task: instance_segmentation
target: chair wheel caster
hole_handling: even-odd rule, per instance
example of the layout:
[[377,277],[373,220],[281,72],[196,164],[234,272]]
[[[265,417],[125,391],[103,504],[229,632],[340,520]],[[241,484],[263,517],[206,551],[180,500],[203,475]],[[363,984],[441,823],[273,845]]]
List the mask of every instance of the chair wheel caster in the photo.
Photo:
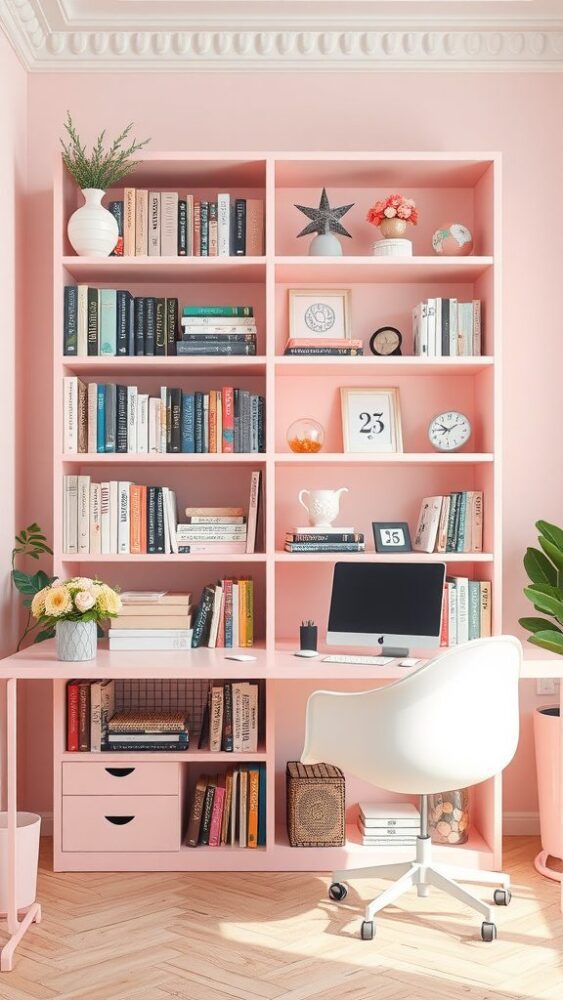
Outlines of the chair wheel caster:
[[373,940],[375,933],[374,921],[366,921],[364,920],[361,925],[361,933],[360,935],[362,940]]
[[347,887],[341,883],[336,882],[331,884],[328,891],[329,897],[332,901],[338,902],[342,901],[346,898],[348,891]]
[[512,896],[510,889],[495,889],[493,895],[494,903],[499,906],[506,906],[510,903]]
[[497,937],[497,929],[494,923],[487,922],[483,922],[481,926],[481,934],[482,940],[486,942],[490,942],[494,941]]

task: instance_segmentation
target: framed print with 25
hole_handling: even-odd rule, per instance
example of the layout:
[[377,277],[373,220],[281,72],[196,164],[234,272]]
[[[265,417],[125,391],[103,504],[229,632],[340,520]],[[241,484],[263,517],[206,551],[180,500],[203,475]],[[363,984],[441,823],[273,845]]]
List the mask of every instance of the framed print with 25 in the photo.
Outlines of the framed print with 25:
[[375,454],[398,453],[403,451],[401,421],[399,399],[399,390],[395,388],[341,388],[343,451],[349,453],[371,453]]

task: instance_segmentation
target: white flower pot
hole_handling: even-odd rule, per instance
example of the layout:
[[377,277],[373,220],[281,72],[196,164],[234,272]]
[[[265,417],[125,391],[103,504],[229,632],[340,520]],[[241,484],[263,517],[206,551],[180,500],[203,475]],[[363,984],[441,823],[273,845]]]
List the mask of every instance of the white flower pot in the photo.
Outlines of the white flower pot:
[[118,226],[115,217],[101,203],[105,191],[98,189],[83,189],[82,193],[85,199],[85,204],[74,212],[68,222],[67,231],[69,240],[76,253],[81,256],[108,257],[116,246],[118,235]]
[[88,661],[96,658],[97,648],[97,625],[95,621],[59,621],[56,626],[56,646],[58,659],[66,661]]

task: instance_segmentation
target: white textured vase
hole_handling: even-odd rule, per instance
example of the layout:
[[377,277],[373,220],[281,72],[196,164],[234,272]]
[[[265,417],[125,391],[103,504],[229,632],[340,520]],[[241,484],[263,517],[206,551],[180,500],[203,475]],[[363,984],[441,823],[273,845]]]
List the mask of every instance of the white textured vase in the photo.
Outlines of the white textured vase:
[[81,256],[107,257],[111,254],[116,245],[118,237],[118,226],[115,217],[101,204],[105,191],[98,189],[83,189],[82,193],[86,203],[75,211],[69,219],[67,230],[69,240],[76,253]]
[[[348,488],[344,487],[336,490],[328,489],[311,490],[303,489],[298,493],[298,501],[304,507],[308,514],[310,526],[321,527],[330,527],[339,513],[340,497],[342,493],[348,492]],[[308,495],[308,500],[303,499]]]
[[97,625],[95,621],[59,621],[56,626],[56,647],[58,659],[65,661],[85,661],[95,659],[97,651]]

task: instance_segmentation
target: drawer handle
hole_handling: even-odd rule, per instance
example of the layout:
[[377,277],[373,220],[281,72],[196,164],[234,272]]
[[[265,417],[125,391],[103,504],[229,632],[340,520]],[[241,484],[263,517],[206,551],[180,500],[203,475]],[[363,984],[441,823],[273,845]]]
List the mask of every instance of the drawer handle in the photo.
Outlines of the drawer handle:
[[105,816],[105,819],[109,822],[115,825],[120,826],[126,825],[132,821],[136,817],[132,816]]
[[135,767],[106,767],[105,769],[108,774],[115,777],[125,777],[130,775],[135,771]]

